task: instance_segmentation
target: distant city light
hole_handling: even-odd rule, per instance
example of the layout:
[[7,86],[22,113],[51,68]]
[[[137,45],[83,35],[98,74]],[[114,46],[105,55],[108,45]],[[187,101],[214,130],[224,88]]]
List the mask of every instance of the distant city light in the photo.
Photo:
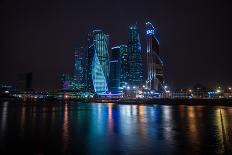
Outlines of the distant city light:
[[154,30],[147,30],[146,33],[148,35],[154,35]]
[[127,86],[127,89],[130,90],[130,86]]

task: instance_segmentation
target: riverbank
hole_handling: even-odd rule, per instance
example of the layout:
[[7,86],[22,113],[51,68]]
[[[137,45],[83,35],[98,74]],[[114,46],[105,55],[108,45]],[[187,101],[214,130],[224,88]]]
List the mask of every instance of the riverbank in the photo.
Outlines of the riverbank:
[[119,104],[136,104],[147,105],[151,104],[166,105],[202,105],[219,106],[232,106],[232,99],[145,99],[147,100],[143,99],[139,100],[140,99],[132,100],[126,100],[122,99],[117,102]]
[[110,103],[121,104],[144,105],[189,105],[200,105],[219,106],[232,106],[232,99],[157,99],[159,98],[151,99],[109,99],[105,98],[99,99],[101,98],[91,99],[68,99],[62,100],[52,99],[46,100],[48,99],[24,100],[13,98],[0,98],[0,101],[18,102],[31,103],[39,103],[44,102],[48,103],[53,102],[75,102],[80,103],[78,102],[85,103]]

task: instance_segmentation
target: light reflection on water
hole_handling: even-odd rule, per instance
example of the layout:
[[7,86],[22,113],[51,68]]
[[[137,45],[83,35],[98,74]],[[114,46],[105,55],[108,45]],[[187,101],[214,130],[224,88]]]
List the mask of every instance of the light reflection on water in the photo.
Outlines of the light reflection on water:
[[42,153],[43,154],[50,153],[57,154],[61,153],[74,154],[169,154],[230,154],[232,141],[232,107],[187,106],[141,105],[119,105],[111,103],[104,104],[90,103],[76,103],[72,102],[66,103],[15,103],[3,102],[0,106],[0,130],[0,152],[20,152],[34,154]]

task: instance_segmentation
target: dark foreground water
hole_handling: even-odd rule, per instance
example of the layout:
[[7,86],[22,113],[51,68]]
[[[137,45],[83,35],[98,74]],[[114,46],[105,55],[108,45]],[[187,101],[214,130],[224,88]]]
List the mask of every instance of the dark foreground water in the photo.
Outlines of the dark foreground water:
[[119,105],[110,103],[106,104],[88,103],[77,103],[73,102],[63,103],[18,103],[2,102],[0,105],[0,154],[9,154],[13,152],[18,152],[18,154],[91,154],[95,155],[116,154],[188,154],[231,154],[232,144],[232,107],[187,106],[176,106],[150,105]]

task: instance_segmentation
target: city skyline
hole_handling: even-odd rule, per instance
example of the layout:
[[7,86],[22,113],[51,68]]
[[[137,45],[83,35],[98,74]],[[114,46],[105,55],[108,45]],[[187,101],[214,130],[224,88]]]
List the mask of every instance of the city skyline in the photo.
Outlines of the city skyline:
[[228,0],[175,0],[83,0],[1,0],[0,5],[0,149],[0,154],[24,154],[43,155],[48,154],[119,155],[188,154],[219,154],[232,155],[232,79],[231,66],[232,48],[231,43],[232,27],[232,6]]
[[[120,44],[120,45],[110,48],[109,45],[110,36],[102,30],[97,29],[90,32],[86,41],[87,45],[80,47],[74,48],[75,63],[74,64],[74,75],[70,74],[62,77],[62,89],[67,90],[87,92],[93,92],[99,95],[105,95],[112,94],[121,96],[125,89],[137,89],[137,90],[146,88],[148,90],[158,92],[156,93],[166,92],[164,74],[164,65],[160,57],[159,42],[156,37],[157,31],[150,22],[143,23],[146,28],[146,50],[142,52],[140,39],[142,35],[136,22],[128,27],[128,38],[127,45]],[[142,57],[146,54],[146,59]]]
[[[217,85],[231,85],[231,74],[229,71],[231,64],[229,60],[231,56],[231,48],[229,38],[231,33],[229,20],[231,16],[229,9],[229,5],[223,2],[217,2],[211,1],[208,8],[208,1],[204,2],[198,5],[199,1],[191,2],[190,3],[178,1],[177,3],[171,2],[167,4],[160,1],[154,2],[150,1],[142,2],[133,1],[134,8],[130,7],[132,2],[116,2],[119,4],[123,4],[123,8],[111,2],[104,2],[100,1],[93,10],[100,10],[95,14],[87,12],[88,8],[86,1],[79,3],[72,1],[68,3],[56,3],[56,4],[40,2],[38,4],[26,3],[19,3],[1,2],[3,7],[1,17],[4,24],[1,27],[0,49],[2,54],[0,69],[1,72],[0,83],[10,83],[16,79],[17,74],[28,72],[33,72],[33,87],[38,88],[60,88],[60,77],[61,73],[68,73],[72,72],[74,63],[73,54],[73,48],[80,45],[89,31],[98,28],[102,29],[111,36],[110,47],[120,44],[126,43],[127,37],[127,31],[126,27],[138,21],[139,27],[147,20],[151,21],[158,30],[158,37],[161,43],[161,55],[165,64],[165,78],[169,85],[174,88],[179,87],[187,87],[192,86],[196,83],[201,83],[206,86]],[[26,9],[18,9],[18,6]],[[82,18],[78,13],[84,15]],[[63,9],[60,13],[59,8]],[[118,14],[114,13],[118,10]],[[144,40],[141,45],[144,45]]]

